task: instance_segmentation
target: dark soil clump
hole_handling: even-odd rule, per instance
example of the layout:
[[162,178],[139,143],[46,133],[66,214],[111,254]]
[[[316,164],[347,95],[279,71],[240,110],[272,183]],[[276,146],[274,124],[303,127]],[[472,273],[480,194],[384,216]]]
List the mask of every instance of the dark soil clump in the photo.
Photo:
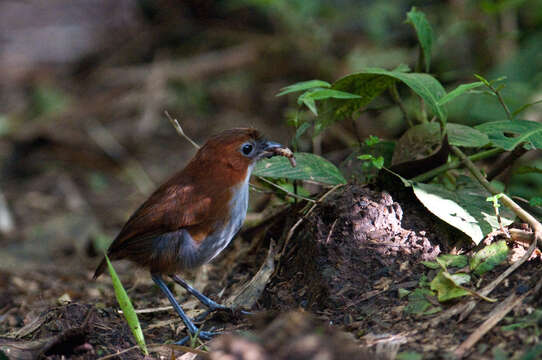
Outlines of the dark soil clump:
[[[429,238],[425,230],[434,227],[430,217],[411,219],[403,211],[403,206],[397,202],[386,192],[378,192],[365,187],[348,185],[331,194],[311,215],[306,223],[288,244],[282,264],[277,276],[267,289],[267,297],[272,306],[282,308],[300,306],[319,312],[324,311],[333,313],[342,312],[347,308],[353,307],[365,298],[367,293],[377,288],[386,289],[386,279],[392,280],[387,284],[402,282],[412,274],[412,268],[421,261],[434,259],[440,252],[440,247],[435,238]],[[404,223],[422,225],[418,228],[405,227]]]

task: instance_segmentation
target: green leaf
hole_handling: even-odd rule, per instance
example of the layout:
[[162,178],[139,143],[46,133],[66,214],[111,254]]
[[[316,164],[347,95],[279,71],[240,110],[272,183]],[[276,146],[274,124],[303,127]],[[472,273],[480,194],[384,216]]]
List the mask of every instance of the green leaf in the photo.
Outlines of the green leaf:
[[358,156],[358,159],[364,161],[370,161],[372,165],[373,166],[378,169],[382,169],[384,165],[384,157],[382,156],[374,157],[373,155],[369,154],[363,154]]
[[445,267],[456,267],[461,268],[467,265],[468,264],[468,260],[467,256],[463,255],[444,254],[439,256],[438,255],[437,261],[438,259],[439,263],[445,265]]
[[138,318],[133,306],[120,280],[107,255],[105,257],[112,280],[116,298],[127,322],[133,334],[138,345],[145,355],[148,355],[148,351],[146,345],[144,337]]
[[411,292],[408,296],[408,305],[404,308],[404,312],[408,314],[421,314],[425,312],[428,308],[433,305],[427,300],[426,296],[434,296],[433,292],[428,289],[417,288]]
[[398,80],[404,83],[423,99],[432,112],[445,124],[447,116],[445,109],[438,105],[438,100],[443,97],[446,93],[441,84],[431,75],[419,73],[407,73],[399,71],[390,71],[379,68],[367,68],[361,72],[348,75],[338,80],[332,85],[332,89],[359,95],[359,99],[326,99],[322,104],[323,111],[321,120],[315,125],[315,130],[319,132],[337,120],[348,119],[368,105],[371,101],[391,86]]
[[367,146],[373,146],[381,142],[381,139],[376,136],[370,135],[369,136],[364,142]]
[[[476,245],[488,234],[499,227],[498,221],[493,206],[485,200],[490,194],[471,178],[464,176],[460,176],[457,181],[457,187],[455,191],[451,191],[439,184],[429,184],[417,183],[413,184],[414,193],[426,208],[439,218],[468,235]],[[511,223],[514,216],[507,208],[501,208],[501,215],[502,222],[505,226]]]
[[496,209],[500,207],[499,200],[504,195],[503,193],[499,193],[494,195],[493,195],[486,198],[486,201],[491,202],[494,208]]
[[439,99],[438,104],[441,106],[449,102],[459,96],[467,92],[468,91],[479,87],[485,85],[483,82],[473,82],[475,83],[462,84]]
[[489,81],[480,75],[476,74],[474,74],[475,77],[482,82],[485,86],[489,88],[494,95],[501,90],[505,88],[505,84],[498,84],[496,88],[493,84],[506,80],[507,78],[506,76],[502,76],[495,79]]
[[437,291],[437,296],[439,301],[442,302],[467,295],[471,293],[458,286],[470,281],[470,276],[467,274],[450,274],[442,269],[430,283],[430,288],[435,291]]
[[429,72],[430,66],[433,40],[433,30],[424,13],[418,10],[414,7],[413,7],[407,14],[407,18],[406,23],[411,24],[414,28],[416,32],[420,45],[422,49],[425,66],[425,72]]
[[534,121],[520,120],[504,120],[502,121],[497,121],[484,123],[477,126],[475,128],[483,133],[487,134],[492,144],[505,150],[510,151],[520,144],[525,142],[537,149],[542,149],[542,124]]
[[299,82],[289,86],[282,88],[281,91],[275,96],[282,96],[289,93],[302,91],[314,88],[321,87],[327,88],[331,87],[331,84],[327,82],[320,80],[311,80],[309,81]]
[[295,180],[299,180],[312,181],[321,183],[334,185],[347,183],[342,174],[336,166],[324,158],[314,154],[306,153],[295,153],[297,165],[294,169],[285,157],[276,157],[258,162],[253,172],[254,175],[271,178],[283,178]]
[[523,105],[512,113],[513,117],[514,117],[520,113],[524,111],[530,107],[537,104],[542,103],[542,99],[531,103],[525,104]]
[[423,354],[411,351],[406,351],[398,353],[395,359],[398,360],[422,360],[423,358]]
[[496,266],[500,264],[506,260],[509,250],[506,241],[502,240],[491,244],[479,251],[471,258],[470,263],[470,267],[477,275],[481,275],[491,270]]
[[319,116],[315,102],[317,100],[321,100],[333,98],[334,99],[351,99],[360,98],[359,95],[352,94],[345,92],[336,90],[316,88],[316,89],[307,91],[298,97],[298,104],[304,104],[313,112],[315,116]]
[[373,166],[378,169],[381,170],[384,165],[384,157],[382,156],[378,156],[378,157],[373,159],[372,162]]
[[398,291],[398,297],[401,299],[406,296],[410,294],[411,292],[412,291],[403,288],[399,288]]
[[294,136],[295,142],[296,143],[297,143],[302,135],[310,128],[311,124],[310,122],[304,122],[296,129],[295,138]]
[[316,116],[318,116],[318,113],[316,105],[314,99],[313,99],[309,97],[303,97],[303,95],[298,98],[298,103],[306,105],[312,113]]
[[464,147],[476,147],[476,148],[484,146],[489,143],[489,137],[485,134],[478,130],[469,126],[459,124],[451,123],[447,123],[447,131],[449,143],[452,145]]
[[422,264],[427,267],[431,269],[439,269],[441,268],[440,264],[436,262],[426,261],[422,261]]
[[353,94],[346,92],[330,89],[317,89],[308,91],[301,96],[304,97],[311,98],[314,100],[320,100],[332,98],[337,99],[356,99],[361,97],[359,95]]
[[464,255],[460,255],[444,254],[437,257],[436,262],[422,261],[422,264],[429,268],[434,269],[445,269],[448,267],[456,267],[461,268],[467,265],[469,259]]

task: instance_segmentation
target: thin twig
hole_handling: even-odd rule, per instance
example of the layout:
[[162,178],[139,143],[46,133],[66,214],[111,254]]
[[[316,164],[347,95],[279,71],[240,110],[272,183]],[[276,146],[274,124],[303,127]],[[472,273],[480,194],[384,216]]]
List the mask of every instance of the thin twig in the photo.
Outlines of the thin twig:
[[508,107],[504,101],[501,94],[499,90],[494,89],[495,93],[496,94],[499,101],[503,107],[507,115],[507,117],[509,120],[513,120],[513,117]]
[[312,199],[295,194],[284,188],[270,181],[263,177],[258,177],[258,179],[263,181],[268,184],[286,193],[287,195],[300,200],[304,200],[312,203],[316,203],[316,201]]
[[[286,249],[288,244],[297,228],[308,216],[316,207],[320,203],[330,194],[340,187],[344,186],[344,184],[340,184],[335,186],[322,195],[300,219],[292,226],[289,230],[282,249],[280,255],[281,260]],[[277,265],[277,270],[279,267]]]
[[162,346],[169,348],[173,350],[177,350],[192,353],[201,356],[205,359],[210,359],[210,356],[208,352],[194,348],[189,347],[175,344],[166,344]]
[[490,82],[483,80],[484,84],[497,96],[498,100],[504,109],[507,116],[508,120],[513,120],[513,116],[501,95],[500,91],[492,86]]
[[[169,311],[173,309],[173,307],[171,306],[162,306],[164,307],[148,308],[141,309],[135,310],[136,315],[137,314],[142,314],[160,312]],[[123,314],[123,311],[119,309],[118,312],[119,314]]]
[[482,323],[464,342],[460,344],[453,354],[458,358],[463,358],[472,347],[488,332],[500,321],[502,320],[507,313],[511,311],[514,307],[522,302],[522,300],[531,292],[527,292],[518,296],[515,292],[511,294],[502,302],[492,310],[488,316],[487,320]]
[[332,224],[328,234],[325,242],[326,244],[329,243],[330,240],[336,224],[339,219],[340,218],[336,218]]
[[136,345],[121,351],[98,358],[97,360],[104,360],[116,357],[120,355],[139,348],[140,347]]
[[[427,172],[417,176],[411,179],[412,181],[421,182],[428,180],[440,174],[450,170],[458,168],[463,166],[463,162],[457,160],[442,165]],[[468,157],[472,162],[478,161],[492,157],[504,152],[504,149],[495,148],[494,149],[486,150],[472,155]]]
[[200,149],[202,147],[199,145],[189,137],[186,135],[181,126],[177,120],[178,119],[173,119],[170,115],[166,109],[164,112],[166,116],[175,129],[177,133],[191,143],[196,149]]

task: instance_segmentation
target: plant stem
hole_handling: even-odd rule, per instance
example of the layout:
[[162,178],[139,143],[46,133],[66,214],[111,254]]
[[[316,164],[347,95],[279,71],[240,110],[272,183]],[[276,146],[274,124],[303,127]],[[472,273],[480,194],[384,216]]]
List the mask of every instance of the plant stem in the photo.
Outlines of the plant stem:
[[[446,171],[458,168],[462,165],[462,161],[456,160],[449,163],[444,164],[438,167],[427,172],[417,176],[410,180],[420,182],[428,180]],[[501,153],[505,150],[498,148],[494,148],[489,150],[483,151],[472,155],[467,158],[471,161],[477,161],[492,157]]]
[[409,127],[413,127],[413,124],[411,120],[399,94],[395,82],[390,88],[390,93],[394,101],[396,102],[409,126]]
[[[534,217],[524,210],[510,198],[504,193],[499,199],[521,219],[527,223],[533,228],[535,235],[535,240],[542,244],[540,235],[542,235],[542,226]],[[462,161],[471,173],[480,183],[483,187],[493,195],[501,194],[500,192],[491,185],[481,172],[474,164],[460,149],[452,145],[451,149]]]
[[509,120],[513,120],[513,117],[508,107],[504,101],[500,92],[501,91],[494,90],[496,95],[497,95],[499,101],[503,107],[507,115],[507,117]]
[[508,107],[504,101],[501,94],[499,90],[492,86],[490,82],[484,81],[485,85],[495,93],[507,116],[508,120],[513,120],[513,116]]
[[509,154],[500,161],[487,175],[487,179],[490,181],[497,177],[509,167],[515,164],[516,160],[525,154],[528,150],[523,146],[518,146]]

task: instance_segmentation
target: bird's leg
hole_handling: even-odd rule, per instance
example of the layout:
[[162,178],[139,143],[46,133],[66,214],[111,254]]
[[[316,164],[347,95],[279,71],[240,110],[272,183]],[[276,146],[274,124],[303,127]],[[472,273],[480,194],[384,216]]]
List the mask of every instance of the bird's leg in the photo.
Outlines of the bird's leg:
[[[199,321],[207,317],[208,314],[217,310],[224,310],[233,311],[233,309],[224,305],[217,303],[204,295],[192,287],[185,281],[176,275],[174,274],[169,276],[177,283],[187,290],[190,294],[194,296],[203,304],[209,309],[198,316],[195,320]],[[245,315],[249,315],[252,313],[242,310],[241,309],[241,313]]]
[[187,292],[194,296],[211,311],[219,310],[225,310],[230,309],[222,304],[219,304],[207,297],[203,294],[192,287],[185,281],[176,275],[174,274],[169,276],[177,283],[187,290]]
[[[198,329],[190,319],[185,313],[175,298],[171,291],[167,286],[159,274],[151,274],[152,279],[165,294],[175,310],[180,317],[187,328],[191,336],[195,336],[197,334],[198,337],[205,340],[209,340],[211,337],[219,334],[218,332],[204,331],[199,331]],[[181,345],[186,343],[190,338],[186,337],[176,343]]]

